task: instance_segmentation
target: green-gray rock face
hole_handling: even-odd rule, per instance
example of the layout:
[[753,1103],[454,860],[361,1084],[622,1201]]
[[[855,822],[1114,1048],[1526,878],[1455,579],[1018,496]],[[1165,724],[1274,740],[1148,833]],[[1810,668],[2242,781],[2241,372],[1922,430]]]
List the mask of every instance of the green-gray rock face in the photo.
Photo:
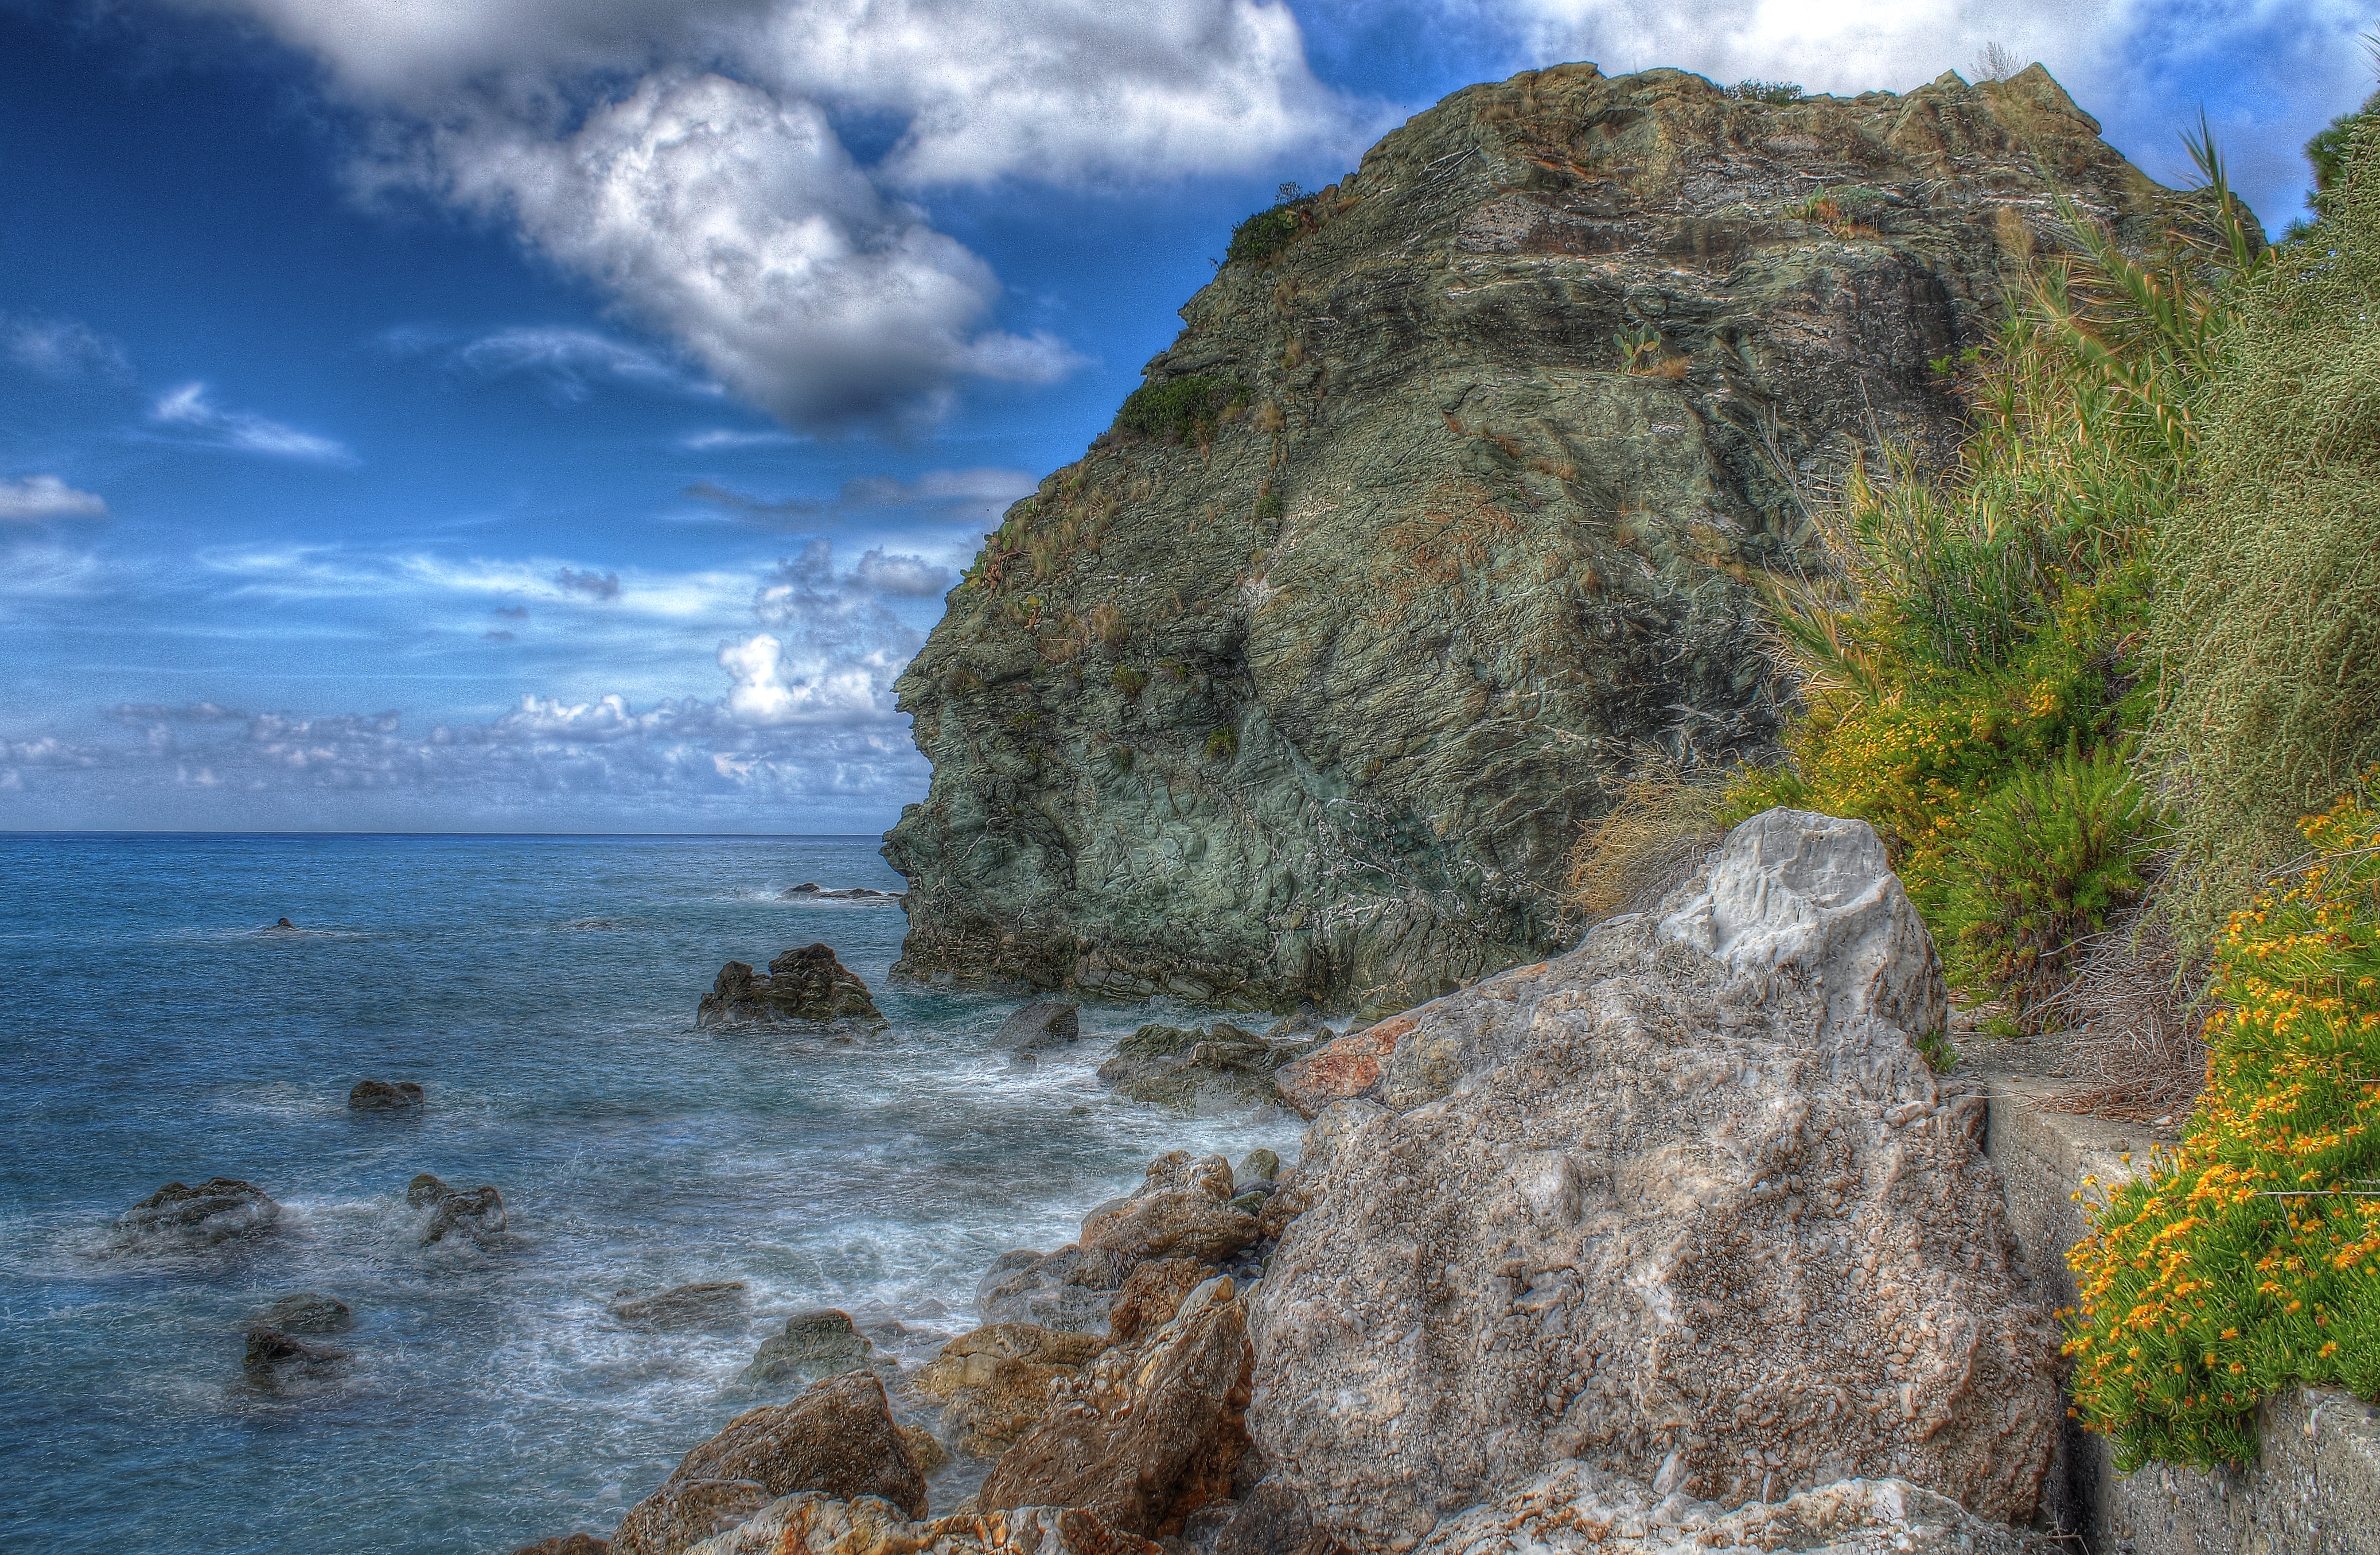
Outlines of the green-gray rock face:
[[888,837],[884,854],[910,881],[904,973],[995,978],[1120,995],[1161,991],[1228,1006],[1398,1008],[1558,947],[1564,936],[1555,885],[1579,829],[1652,745],[1704,759],[1761,749],[1777,731],[1779,689],[1759,633],[1758,581],[1815,562],[1808,504],[1865,450],[1946,458],[1961,423],[1939,362],[1986,337],[2027,251],[2057,241],[2048,176],[2130,241],[2152,232],[2166,194],[2126,163],[2038,67],[2007,81],[1774,104],[1733,100],[1700,78],[1663,69],[1613,79],[1578,64],[1463,91],[1382,140],[1354,176],[1250,227],[1110,432],[1007,514],[898,686],[933,784]]

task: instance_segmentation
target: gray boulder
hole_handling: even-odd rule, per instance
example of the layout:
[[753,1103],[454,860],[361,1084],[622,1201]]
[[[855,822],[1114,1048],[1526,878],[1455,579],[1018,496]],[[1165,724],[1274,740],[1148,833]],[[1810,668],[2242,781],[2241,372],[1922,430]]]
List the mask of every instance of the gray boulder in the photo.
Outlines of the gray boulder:
[[1079,1037],[1078,1007],[1073,1003],[1042,999],[1024,1005],[1007,1017],[993,1039],[993,1048],[1010,1051],[1026,1052],[1074,1043]]
[[722,968],[711,992],[701,996],[697,1014],[698,1026],[710,1028],[854,1020],[879,1025],[884,1023],[864,981],[840,964],[830,946],[820,942],[785,952],[771,962],[767,976],[757,975],[749,965],[732,960]]
[[1730,1510],[1675,1489],[1647,1488],[1576,1464],[1565,1464],[1505,1498],[1444,1521],[1418,1548],[1415,1555],[1535,1555],[1549,1547],[1562,1549],[1578,1529],[1607,1529],[1624,1541],[1628,1555],[1706,1555],[1714,1550],[1792,1550],[1797,1555],[2023,1555],[2033,1546],[2018,1530],[1978,1517],[1946,1497],[1899,1478],[1844,1480],[1767,1501],[1751,1501]]
[[1510,972],[1410,1013],[1366,1094],[1333,1101],[1307,1132],[1296,1184],[1268,1205],[1299,1201],[1253,1303],[1258,1393],[1249,1420],[1269,1464],[1330,1533],[1366,1551],[1403,1549],[1449,1513],[1500,1498],[1560,1460],[1730,1506],[1858,1477],[1900,1475],[1999,1520],[2029,1518],[2061,1415],[2056,1326],[2018,1267],[1997,1175],[1911,1042],[1942,1010],[1934,953],[1866,826],[1781,810],[1751,820],[1660,912],[1604,923],[1571,955]]
[[1331,1038],[1328,1029],[1280,1042],[1220,1022],[1209,1028],[1179,1028],[1152,1022],[1119,1041],[1117,1055],[1100,1065],[1099,1078],[1134,1100],[1190,1113],[1209,1103],[1234,1107],[1277,1100],[1276,1075]]
[[282,1208],[260,1188],[242,1180],[215,1177],[195,1186],[171,1182],[128,1209],[113,1223],[116,1235],[122,1240],[183,1245],[208,1245],[269,1230],[278,1221]]
[[799,1313],[787,1320],[783,1332],[764,1341],[738,1379],[751,1385],[768,1385],[791,1380],[805,1380],[848,1371],[865,1366],[872,1354],[872,1343],[858,1332],[848,1315],[836,1309],[816,1309]]

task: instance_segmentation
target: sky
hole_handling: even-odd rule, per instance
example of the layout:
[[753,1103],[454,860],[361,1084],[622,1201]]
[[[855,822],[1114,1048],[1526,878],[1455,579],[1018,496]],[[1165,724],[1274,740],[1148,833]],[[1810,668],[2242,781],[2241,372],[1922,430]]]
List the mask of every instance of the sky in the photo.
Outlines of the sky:
[[1461,86],[1566,60],[1799,82],[1810,91],[1907,90],[1998,49],[2046,65],[2151,176],[2184,180],[2180,130],[2206,110],[2252,205],[2276,232],[2302,207],[2304,139],[2369,92],[2376,0],[0,0],[0,829],[844,832],[881,831],[928,782],[891,686],[998,513],[1102,431],[1244,217],[1285,181],[1327,185],[1384,131]]

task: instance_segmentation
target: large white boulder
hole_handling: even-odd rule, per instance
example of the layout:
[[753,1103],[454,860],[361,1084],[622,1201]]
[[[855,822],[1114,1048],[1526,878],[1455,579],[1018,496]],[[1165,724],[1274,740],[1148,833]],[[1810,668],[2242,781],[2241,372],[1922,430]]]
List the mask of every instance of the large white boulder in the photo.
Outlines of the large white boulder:
[[1506,973],[1401,1016],[1373,1080],[1320,1113],[1290,1192],[1309,1207],[1290,1224],[1251,1305],[1256,1387],[1248,1425],[1275,1477],[1304,1499],[1318,1524],[1362,1551],[1409,1549],[1446,1517],[1493,1501],[1565,1463],[1732,1507],[1851,1479],[1906,1478],[1998,1520],[2029,1516],[2060,1417],[2055,1324],[2023,1278],[1970,1102],[1945,1107],[1912,1038],[1940,1024],[1941,976],[1929,942],[1865,825],[1775,810],[1740,826],[1712,864],[1654,913],[1603,924],[1567,956]]

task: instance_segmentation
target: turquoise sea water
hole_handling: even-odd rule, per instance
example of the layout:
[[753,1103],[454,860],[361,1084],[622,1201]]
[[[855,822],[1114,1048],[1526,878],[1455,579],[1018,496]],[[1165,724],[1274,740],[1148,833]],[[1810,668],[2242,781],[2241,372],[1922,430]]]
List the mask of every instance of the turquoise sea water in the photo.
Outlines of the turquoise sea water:
[[[1086,1208],[1129,1187],[1160,1150],[1289,1148],[1296,1127],[1280,1115],[1183,1118],[1115,1100],[1091,1073],[1118,1036],[1162,1009],[1088,1006],[1078,1047],[1035,1064],[991,1052],[988,1038],[1020,995],[887,983],[904,924],[896,905],[780,900],[795,882],[900,889],[872,839],[0,835],[0,1549],[180,1552],[502,1552],[545,1534],[608,1529],[684,1452],[742,1408],[783,1398],[735,1384],[759,1339],[800,1307],[838,1305],[911,1367],[968,1326],[976,1279],[1002,1250],[1066,1242]],[[890,1027],[856,1040],[697,1031],[694,1005],[726,958],[755,963],[819,939],[876,990]],[[109,1220],[163,1184],[223,1175],[253,1181],[285,1206],[277,1230],[200,1252],[123,1246]],[[348,1300],[357,1326],[325,1341],[351,1353],[323,1381],[274,1390],[242,1378],[242,1325],[278,1296],[304,1290]],[[502,1247],[421,1246],[404,1185],[419,1171],[503,1190],[513,1234]],[[604,1310],[618,1294],[717,1278],[750,1283],[750,1322],[738,1330],[657,1334],[627,1329]],[[416,1115],[350,1114],[346,1091],[365,1076],[423,1083],[430,1103]]]

